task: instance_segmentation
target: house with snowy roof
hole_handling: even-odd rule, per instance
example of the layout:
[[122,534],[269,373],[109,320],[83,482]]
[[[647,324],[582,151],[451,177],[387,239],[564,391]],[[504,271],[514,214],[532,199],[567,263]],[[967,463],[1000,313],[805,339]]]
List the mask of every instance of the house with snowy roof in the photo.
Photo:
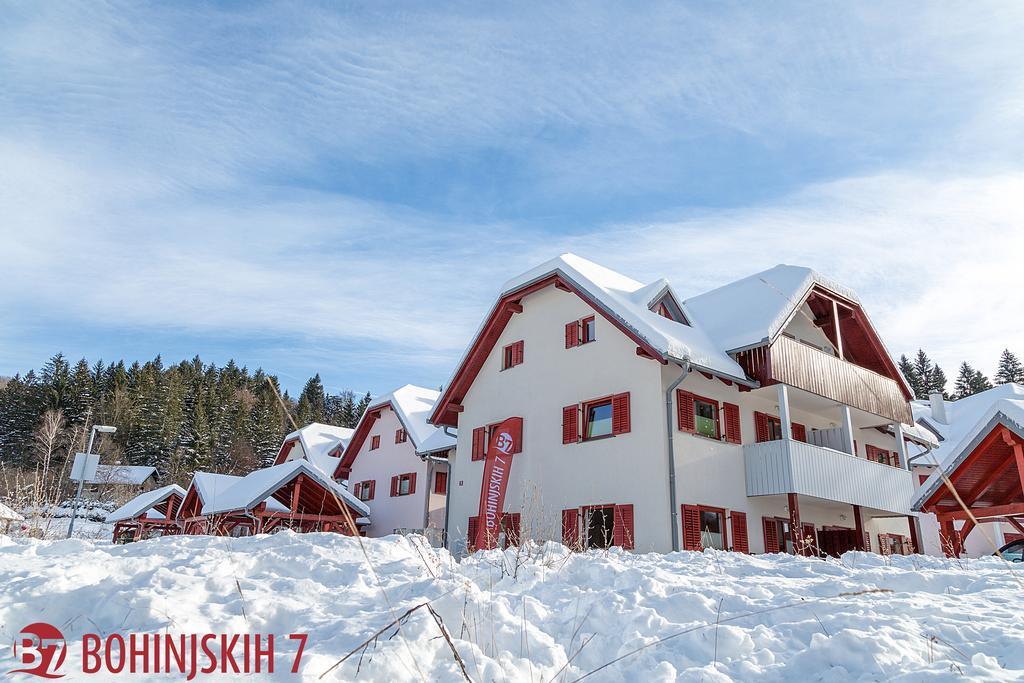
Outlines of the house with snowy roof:
[[932,431],[940,439],[937,446],[920,450],[912,459],[921,465],[918,476],[920,485],[912,509],[922,512],[922,541],[929,554],[967,555],[973,557],[991,554],[1005,543],[1024,536],[1024,385],[1009,383],[954,401],[945,401],[940,394],[933,394],[928,401],[916,401],[911,405],[918,424]]
[[137,496],[107,515],[106,522],[114,524],[112,535],[114,543],[123,543],[167,535],[175,535],[181,532],[177,522],[176,513],[185,495],[185,490],[174,483],[166,486],[141,493]]
[[312,423],[286,435],[274,463],[276,465],[296,459],[306,459],[325,472],[332,473],[336,468],[354,432],[353,429],[318,423]]
[[432,411],[430,421],[438,427],[458,427],[458,443],[451,461],[448,545],[458,553],[472,544],[478,524],[484,470],[493,428],[512,416],[521,419],[521,444],[511,460],[502,519],[504,543],[523,537],[558,540],[577,548],[620,546],[649,552],[716,547],[747,552],[840,553],[853,548],[903,552],[918,546],[916,518],[910,507],[915,487],[907,459],[907,443],[932,439],[915,426],[909,402],[913,395],[855,293],[808,268],[780,265],[683,301],[664,278],[645,284],[572,254],[563,254],[506,282],[477,330]]
[[408,384],[376,398],[366,408],[334,473],[336,479],[347,479],[349,490],[369,507],[371,523],[367,529],[367,536],[378,537],[396,533],[423,533],[435,544],[441,544],[445,527],[446,499],[449,489],[448,462],[456,442],[454,435],[445,428],[433,426],[427,421],[439,396],[438,391]]

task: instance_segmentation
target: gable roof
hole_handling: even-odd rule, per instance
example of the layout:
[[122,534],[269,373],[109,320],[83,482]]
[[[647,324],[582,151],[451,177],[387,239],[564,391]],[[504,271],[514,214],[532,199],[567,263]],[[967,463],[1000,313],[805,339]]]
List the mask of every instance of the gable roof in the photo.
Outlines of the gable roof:
[[141,485],[156,474],[156,468],[148,466],[108,465],[97,465],[95,475],[85,483],[132,485]]
[[464,352],[431,417],[434,424],[453,424],[451,405],[460,401],[518,305],[518,299],[532,292],[552,284],[572,291],[636,342],[645,354],[662,362],[670,360],[690,363],[697,368],[746,384],[752,384],[740,366],[711,339],[684,304],[678,307],[689,324],[668,319],[651,310],[651,306],[667,295],[678,304],[678,300],[667,281],[660,279],[646,285],[574,254],[567,253],[545,262],[506,282],[489,314],[483,321]]
[[304,457],[318,467],[326,472],[333,471],[341,458],[331,453],[342,452],[347,448],[355,429],[340,427],[319,423],[312,423],[286,435],[283,441],[278,457],[285,453],[285,447],[289,442],[297,440],[302,446]]
[[147,513],[173,495],[177,495],[183,499],[186,491],[174,483],[166,486],[142,493],[107,515],[106,522],[116,522],[135,518]]
[[252,472],[241,478],[225,491],[217,495],[215,500],[206,502],[201,510],[204,515],[208,515],[250,510],[265,501],[272,500],[272,494],[300,474],[304,474],[344,501],[347,505],[365,516],[369,516],[369,508],[349,493],[346,488],[336,482],[327,474],[304,459],[299,459]]
[[914,502],[916,510],[943,485],[940,470],[949,477],[991,431],[1001,424],[1024,438],[1024,385],[1008,383],[956,401],[945,401],[946,424],[934,419],[929,402],[915,401],[912,405],[916,419],[924,421],[928,428],[939,433],[943,440],[932,452],[926,464],[938,466],[921,487]]

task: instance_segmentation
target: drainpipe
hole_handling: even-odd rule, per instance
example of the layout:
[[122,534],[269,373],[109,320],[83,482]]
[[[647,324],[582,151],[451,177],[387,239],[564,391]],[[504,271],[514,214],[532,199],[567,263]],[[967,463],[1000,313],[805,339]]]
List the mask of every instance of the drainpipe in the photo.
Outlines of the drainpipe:
[[691,369],[689,361],[679,367],[682,371],[678,378],[667,388],[665,401],[666,409],[666,419],[670,510],[670,516],[672,536],[672,545],[673,551],[680,551],[679,532],[679,512],[677,508],[676,482],[674,450],[673,393],[680,383],[687,377]]
[[[452,475],[453,471],[453,463],[449,459],[448,476],[445,497],[445,510],[443,536],[443,547],[449,550],[449,518],[451,507],[450,495],[454,483]],[[457,440],[457,433],[452,433],[449,426],[445,425],[442,431],[447,435]],[[454,456],[457,449],[453,449],[452,457]]]

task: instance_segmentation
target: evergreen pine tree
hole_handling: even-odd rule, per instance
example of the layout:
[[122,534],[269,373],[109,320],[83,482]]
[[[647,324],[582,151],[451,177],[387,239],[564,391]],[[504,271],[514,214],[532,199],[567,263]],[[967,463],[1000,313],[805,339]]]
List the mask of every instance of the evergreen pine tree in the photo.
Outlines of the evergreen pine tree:
[[916,390],[920,380],[919,379],[913,364],[910,361],[905,355],[902,354],[898,362],[898,368],[916,395]]
[[[356,406],[355,411],[355,421],[359,420],[372,400],[371,394],[368,391],[359,402]],[[354,427],[354,422],[352,426]]]
[[1000,357],[997,372],[994,379],[996,384],[1015,383],[1024,384],[1024,364],[1012,353],[1008,349],[1004,349]]
[[931,373],[932,373],[932,362],[923,349],[919,349],[913,362],[914,372],[914,380],[911,385],[917,399],[927,399]]
[[935,364],[930,374],[928,384],[928,393],[940,393],[947,401],[949,397],[946,390],[947,379],[941,367]]
[[956,399],[961,399],[984,391],[992,387],[991,383],[980,371],[976,370],[967,362],[963,362],[960,367],[954,390]]
[[296,419],[300,427],[315,422],[325,422],[326,400],[324,388],[318,373],[308,380],[299,398],[296,414]]

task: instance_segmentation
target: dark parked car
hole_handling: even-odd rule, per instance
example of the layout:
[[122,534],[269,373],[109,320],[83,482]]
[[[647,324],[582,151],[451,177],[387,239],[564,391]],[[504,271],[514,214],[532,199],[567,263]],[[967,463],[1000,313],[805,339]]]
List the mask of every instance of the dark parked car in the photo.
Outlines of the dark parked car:
[[1003,546],[1000,550],[1000,552],[1005,560],[1012,562],[1024,562],[1024,539],[1017,539]]

